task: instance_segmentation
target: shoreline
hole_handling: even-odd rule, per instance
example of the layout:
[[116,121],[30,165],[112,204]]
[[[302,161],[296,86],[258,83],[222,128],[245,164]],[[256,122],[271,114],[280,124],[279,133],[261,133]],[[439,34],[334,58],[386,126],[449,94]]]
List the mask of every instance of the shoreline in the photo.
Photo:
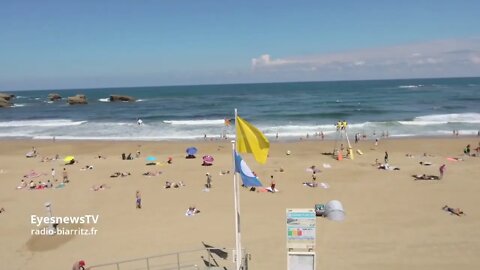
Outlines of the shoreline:
[[[83,138],[73,139],[64,139],[55,137],[55,142],[104,142],[108,141],[117,142],[129,142],[136,143],[145,142],[155,142],[159,143],[164,142],[176,142],[180,143],[197,142],[230,142],[233,138],[222,139],[218,138],[208,139],[206,140],[202,138],[194,139],[163,139],[153,140],[149,139],[143,140],[133,139],[131,140],[123,138],[113,139],[114,138],[96,139],[87,139]],[[428,139],[451,139],[474,138],[480,138],[479,135],[468,134],[466,135],[461,135],[457,136],[451,135],[426,135],[404,136],[395,136],[383,137],[379,136],[378,139],[383,141],[388,140],[405,140]],[[322,139],[312,136],[314,138],[298,138],[276,139],[267,137],[271,143],[289,143],[315,141],[335,141],[336,139],[329,136]],[[53,136],[49,138],[18,137],[11,136],[13,137],[0,137],[0,141],[40,141],[38,142],[47,141],[53,141]],[[374,141],[375,137],[371,136],[370,138],[359,140],[362,141]],[[350,142],[354,144],[354,135],[349,135]]]

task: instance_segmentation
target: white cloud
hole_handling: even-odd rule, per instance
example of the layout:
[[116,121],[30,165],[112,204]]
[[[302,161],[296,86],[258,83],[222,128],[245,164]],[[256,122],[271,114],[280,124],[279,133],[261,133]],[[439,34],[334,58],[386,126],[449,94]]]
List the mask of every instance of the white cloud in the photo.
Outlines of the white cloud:
[[253,70],[258,74],[265,71],[286,72],[315,72],[332,75],[347,79],[350,73],[360,76],[373,77],[390,77],[445,76],[449,74],[455,76],[470,75],[480,71],[480,37],[460,40],[445,40],[393,46],[388,47],[349,51],[316,55],[293,56],[281,58],[274,58],[267,53],[251,60]]

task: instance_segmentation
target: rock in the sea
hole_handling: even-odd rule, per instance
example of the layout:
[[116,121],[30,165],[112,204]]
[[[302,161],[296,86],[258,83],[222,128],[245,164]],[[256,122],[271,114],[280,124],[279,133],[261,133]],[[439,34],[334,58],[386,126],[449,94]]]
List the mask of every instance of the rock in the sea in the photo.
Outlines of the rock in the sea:
[[77,95],[72,97],[68,97],[68,98],[67,102],[71,105],[78,104],[86,104],[88,103],[86,98],[85,95],[83,95],[77,94]]
[[136,99],[130,96],[120,95],[110,95],[110,101],[113,102],[119,101],[126,102],[134,102],[135,100]]
[[11,107],[13,105],[10,101],[0,97],[0,108]]
[[59,94],[55,93],[51,93],[48,95],[48,99],[51,101],[55,101],[63,99],[62,98]]
[[0,93],[0,99],[3,99],[9,101],[14,98],[15,98],[15,95],[12,94]]
[[15,98],[15,95],[8,94],[4,93],[0,93],[0,108],[6,107],[10,107],[13,106],[12,99]]

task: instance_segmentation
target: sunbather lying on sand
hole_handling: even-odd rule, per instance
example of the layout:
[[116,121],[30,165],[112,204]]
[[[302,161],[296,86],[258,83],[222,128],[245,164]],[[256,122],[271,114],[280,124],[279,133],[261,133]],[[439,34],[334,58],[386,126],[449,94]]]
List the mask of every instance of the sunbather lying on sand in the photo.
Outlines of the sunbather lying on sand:
[[419,175],[413,175],[411,176],[415,178],[415,180],[440,180],[440,177],[439,176],[431,175],[421,174],[417,174]]
[[190,206],[187,210],[185,214],[187,216],[192,216],[196,214],[200,213],[200,210],[196,209],[196,207],[192,206]]
[[303,182],[302,184],[309,187],[317,187],[318,185],[318,183],[314,182]]
[[383,164],[380,164],[378,167],[378,169],[391,170],[400,170],[400,168],[392,166],[391,166],[387,163]]
[[221,173],[220,171],[219,175],[223,175],[230,174],[230,171],[228,170],[221,170]]
[[91,190],[95,191],[104,190],[107,188],[111,188],[105,184],[100,184],[102,185],[93,185],[91,188]]
[[121,177],[125,177],[131,175],[130,172],[115,172],[111,175],[110,176],[110,177],[115,178],[121,176]]
[[149,171],[142,174],[145,176],[157,176],[163,173],[160,171]]
[[4,211],[6,210],[2,207],[1,209],[0,207],[0,213],[6,212]]
[[47,157],[43,157],[41,160],[41,162],[49,162],[55,160],[54,158],[46,156]]
[[87,170],[93,170],[94,169],[93,165],[86,165],[86,166],[81,168],[80,170],[84,171]]
[[427,162],[429,161],[423,162],[425,161],[420,161],[419,164],[424,166],[428,166],[432,165],[432,162]]
[[36,172],[33,170],[31,170],[31,171],[22,177],[27,178],[36,178],[43,175],[48,175],[45,173],[40,173]]
[[27,187],[27,183],[22,179],[19,185],[19,186],[16,187],[16,189],[22,189]]
[[442,209],[443,210],[451,213],[452,214],[459,216],[465,215],[465,213],[459,208],[452,208],[447,206],[449,205],[445,205]]

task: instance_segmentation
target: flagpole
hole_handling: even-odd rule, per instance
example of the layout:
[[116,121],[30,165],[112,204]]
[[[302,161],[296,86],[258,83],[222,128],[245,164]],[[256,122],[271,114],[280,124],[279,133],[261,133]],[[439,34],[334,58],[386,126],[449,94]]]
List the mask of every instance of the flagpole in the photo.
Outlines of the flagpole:
[[[235,156],[236,146],[236,141],[237,136],[236,129],[238,127],[235,127],[235,140],[232,141],[232,149],[233,171],[234,196],[235,214],[235,237],[236,247],[235,245],[236,251],[236,270],[241,270],[242,254],[241,245],[240,222],[240,204],[239,189],[236,174]],[[237,121],[237,110],[235,107],[235,121]],[[235,122],[235,126],[239,123]]]

